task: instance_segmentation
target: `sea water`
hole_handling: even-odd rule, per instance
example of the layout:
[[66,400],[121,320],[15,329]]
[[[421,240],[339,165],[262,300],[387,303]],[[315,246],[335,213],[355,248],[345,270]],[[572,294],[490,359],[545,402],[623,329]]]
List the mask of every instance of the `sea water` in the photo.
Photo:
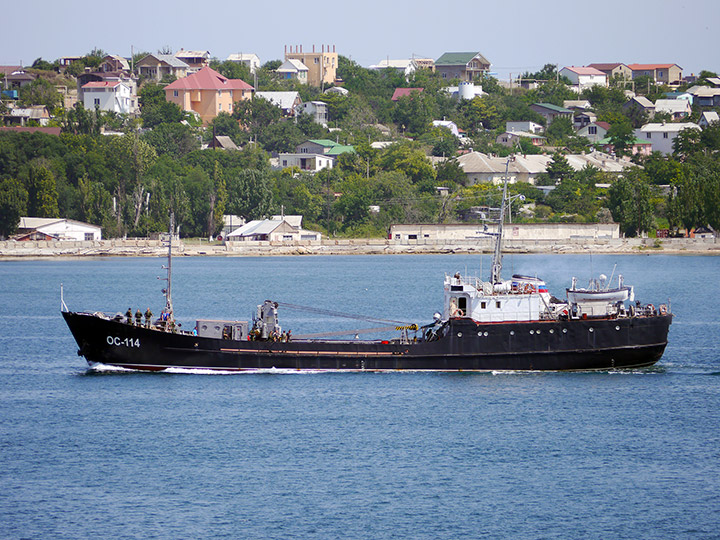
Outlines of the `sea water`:
[[[647,256],[522,255],[505,257],[504,276],[514,272],[543,278],[558,298],[576,275],[580,284],[599,274],[621,273],[642,302],[669,303],[675,316],[665,355],[654,368],[624,372],[570,373],[310,373],[274,371],[246,374],[190,372],[148,374],[118,370],[89,370],[60,315],[60,283],[71,310],[118,312],[163,308],[161,258],[106,258],[0,262],[0,539],[155,538],[340,538],[555,539],[718,538],[720,534],[720,320],[718,316],[720,257]],[[442,306],[443,273],[488,274],[489,258],[462,255],[392,256],[241,258],[174,258],[173,287],[174,310],[186,329],[197,318],[247,319],[264,299],[389,320],[427,323]],[[377,323],[281,308],[280,323],[295,334],[374,327]]]

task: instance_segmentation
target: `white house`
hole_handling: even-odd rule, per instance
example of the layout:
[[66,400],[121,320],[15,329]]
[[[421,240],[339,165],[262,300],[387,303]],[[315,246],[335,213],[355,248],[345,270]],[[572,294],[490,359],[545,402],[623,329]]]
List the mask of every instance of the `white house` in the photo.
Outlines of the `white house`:
[[381,70],[390,69],[394,70],[405,77],[406,81],[410,75],[416,71],[417,67],[415,63],[412,59],[385,59],[374,65],[369,66],[369,69],[374,70]]
[[702,114],[698,123],[699,126],[704,129],[713,123],[720,122],[720,117],[716,111],[706,111],[702,113]]
[[655,103],[655,113],[668,113],[673,121],[688,117],[692,112],[692,108],[689,101],[685,99],[658,99]]
[[302,103],[302,112],[311,116],[315,122],[322,125],[326,125],[328,120],[328,107],[326,103],[321,101],[311,101],[309,102]]
[[64,241],[93,241],[102,239],[102,231],[101,227],[86,223],[68,219],[54,218],[21,217],[18,227],[18,234],[16,239],[21,240],[44,240],[51,241],[55,240]]
[[531,142],[535,146],[540,146],[544,144],[546,138],[538,134],[534,133],[519,131],[507,131],[496,137],[496,142],[499,144],[510,147],[514,147],[518,144],[520,139],[523,138]]
[[459,130],[457,126],[453,121],[445,120],[433,120],[432,123],[434,127],[442,127],[447,129],[451,131],[451,132],[455,137],[460,138],[461,136]]
[[635,136],[639,139],[650,141],[652,144],[653,151],[658,151],[664,154],[673,154],[673,144],[675,139],[682,130],[687,129],[701,129],[697,124],[690,122],[684,123],[649,123],[635,130]]
[[137,97],[133,92],[133,87],[130,83],[118,80],[101,81],[89,82],[82,86],[83,96],[83,104],[86,109],[93,110],[97,107],[101,110],[127,114],[133,114],[137,112]]
[[530,121],[506,121],[506,132],[525,132],[537,134],[543,132],[543,126],[534,122]]
[[315,241],[321,240],[321,233],[319,232],[302,229],[302,216],[298,215],[276,215],[269,219],[259,220],[253,220],[245,224],[228,234],[227,240],[232,241],[259,241],[282,242]]
[[280,108],[285,116],[295,116],[297,110],[302,104],[302,99],[297,91],[266,91],[264,92],[255,92],[254,97],[257,98],[261,98],[269,101]]
[[233,62],[246,65],[249,69],[252,74],[253,74],[259,69],[261,64],[259,58],[256,54],[252,53],[234,53],[227,56],[227,61]]
[[607,75],[603,72],[591,67],[579,67],[571,66],[569,67],[565,67],[560,70],[559,75],[567,77],[571,82],[575,90],[579,92],[585,89],[597,85],[607,87]]
[[587,138],[591,143],[597,143],[606,137],[610,126],[607,122],[599,122],[595,121],[588,124],[578,130],[577,135]]
[[278,167],[282,169],[293,167],[297,167],[303,171],[314,172],[327,168],[333,168],[334,164],[334,156],[328,155],[308,153],[280,153],[278,156]]
[[276,69],[276,71],[282,79],[295,79],[304,84],[307,84],[309,68],[302,62],[296,59],[288,59]]

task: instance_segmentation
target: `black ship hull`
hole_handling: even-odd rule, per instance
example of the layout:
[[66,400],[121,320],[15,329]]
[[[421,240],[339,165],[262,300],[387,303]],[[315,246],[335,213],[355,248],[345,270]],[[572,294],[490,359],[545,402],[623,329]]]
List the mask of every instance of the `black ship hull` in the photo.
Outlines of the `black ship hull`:
[[415,370],[446,371],[520,371],[529,370],[552,371],[603,370],[652,366],[660,359],[666,346],[672,314],[619,318],[579,319],[527,322],[481,323],[465,318],[449,319],[440,338],[430,341],[293,340],[289,342],[267,341],[242,341],[194,336],[188,333],[175,333],[132,325],[89,313],[63,312],[63,316],[79,346],[79,352],[91,365],[96,363],[131,369],[157,371],[173,368],[222,370],[247,370],[270,369],[350,371]]

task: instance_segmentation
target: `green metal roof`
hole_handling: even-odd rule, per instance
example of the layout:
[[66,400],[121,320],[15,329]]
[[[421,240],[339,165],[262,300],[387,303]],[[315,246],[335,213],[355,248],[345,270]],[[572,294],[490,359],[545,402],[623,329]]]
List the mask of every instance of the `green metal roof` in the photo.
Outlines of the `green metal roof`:
[[312,139],[308,141],[319,145],[320,145],[324,147],[331,147],[336,146],[339,144],[336,142],[331,140],[325,139]]
[[331,149],[326,152],[326,155],[337,155],[348,152],[355,152],[354,146],[350,145],[343,145],[335,144]]
[[487,59],[478,52],[449,52],[444,54],[435,61],[435,65],[465,65],[470,62],[473,58],[477,57],[482,62],[489,65],[490,63]]
[[[643,145],[652,143],[652,141],[635,137],[631,144],[635,145],[639,144]],[[612,144],[610,139],[611,138],[607,137],[598,141],[596,144],[606,145],[608,144]]]
[[572,111],[568,109],[554,105],[555,104],[543,103],[535,103],[534,105],[540,106],[553,111],[560,113],[572,113]]

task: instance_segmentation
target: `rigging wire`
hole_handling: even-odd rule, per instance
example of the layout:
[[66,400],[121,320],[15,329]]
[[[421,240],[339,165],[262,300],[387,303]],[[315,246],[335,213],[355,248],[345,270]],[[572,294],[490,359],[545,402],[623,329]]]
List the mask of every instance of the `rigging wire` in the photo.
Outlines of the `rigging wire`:
[[405,325],[410,324],[406,321],[393,320],[339,312],[325,309],[282,302],[277,302],[278,305],[288,309],[292,309],[300,311],[304,311],[332,317],[346,318],[358,320],[397,325],[395,324]]

